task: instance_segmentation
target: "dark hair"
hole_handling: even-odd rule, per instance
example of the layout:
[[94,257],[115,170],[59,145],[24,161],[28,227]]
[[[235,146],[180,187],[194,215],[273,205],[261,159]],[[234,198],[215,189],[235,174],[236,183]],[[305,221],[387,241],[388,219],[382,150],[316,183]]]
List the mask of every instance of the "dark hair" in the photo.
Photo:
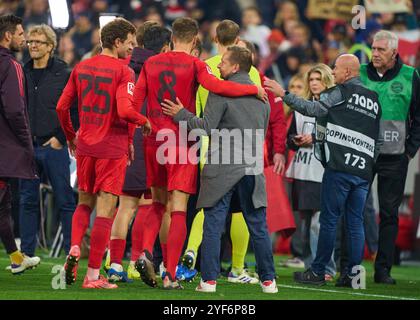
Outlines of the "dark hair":
[[201,38],[197,38],[197,40],[194,48],[193,49],[193,50],[197,50],[198,52],[198,56],[196,57],[200,57],[203,51],[203,44],[201,40],[199,39]]
[[152,51],[157,54],[158,52],[159,54],[161,50],[165,45],[169,45],[169,44],[171,40],[171,35],[172,33],[167,28],[159,26],[153,26],[146,29],[144,35],[143,40],[144,44],[144,48]]
[[220,22],[216,28],[216,34],[218,42],[222,45],[225,46],[233,45],[235,41],[239,35],[240,31],[240,28],[238,24],[233,21],[229,20],[222,20],[224,21]]
[[232,47],[228,47],[227,51],[231,53],[228,60],[233,64],[239,64],[240,71],[243,71],[249,73],[250,70],[252,65],[252,57],[251,52],[247,49],[242,47],[236,46],[230,46]]
[[136,33],[136,38],[137,44],[140,48],[141,47],[144,45],[144,40],[143,40],[145,32],[150,28],[154,26],[160,26],[160,24],[158,22],[154,21],[146,21],[141,25],[139,26]]
[[181,17],[183,18],[178,18],[174,21],[172,25],[173,35],[175,38],[182,42],[187,43],[191,42],[198,34],[198,30],[199,30],[197,21],[191,18],[185,17]]
[[122,18],[117,18],[104,26],[101,31],[101,37],[102,47],[105,48],[112,49],[114,45],[116,39],[120,39],[121,41],[125,41],[130,33],[134,35],[136,34],[136,30],[133,24],[126,20]]
[[23,20],[21,18],[14,15],[5,15],[0,17],[0,40],[3,40],[6,32],[11,32],[13,35],[16,31],[16,29],[18,25],[22,25]]
[[255,44],[247,40],[243,39],[240,40],[245,44],[246,47],[251,53],[252,54],[256,56],[257,56],[258,53],[256,48]]

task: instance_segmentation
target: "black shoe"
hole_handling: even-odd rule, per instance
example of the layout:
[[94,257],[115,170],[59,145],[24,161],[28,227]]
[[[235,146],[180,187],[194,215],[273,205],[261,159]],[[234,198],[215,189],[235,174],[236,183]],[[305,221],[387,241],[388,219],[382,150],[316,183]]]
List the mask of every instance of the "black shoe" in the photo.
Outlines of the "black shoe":
[[136,262],[135,265],[136,270],[140,273],[141,278],[143,282],[149,286],[154,288],[157,287],[156,274],[154,270],[153,259],[153,258],[149,251],[145,250],[144,251],[143,253]]
[[194,265],[194,257],[188,254],[184,254],[184,255],[181,260],[181,264],[187,267],[188,269],[192,269]]
[[347,274],[345,275],[340,277],[337,281],[335,285],[337,287],[344,287],[353,288],[352,281],[353,279]]
[[388,272],[375,272],[374,278],[374,282],[377,283],[392,285],[396,285],[396,280],[392,278]]
[[310,268],[303,272],[294,272],[294,281],[298,283],[305,284],[316,285],[320,286],[325,285],[325,276],[323,275],[318,275],[314,273]]

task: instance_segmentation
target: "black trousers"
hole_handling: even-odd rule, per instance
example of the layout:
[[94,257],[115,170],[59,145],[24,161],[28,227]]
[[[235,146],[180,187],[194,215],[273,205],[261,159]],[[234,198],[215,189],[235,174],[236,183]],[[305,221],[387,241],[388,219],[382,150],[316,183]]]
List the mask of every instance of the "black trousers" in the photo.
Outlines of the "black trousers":
[[10,187],[8,183],[4,179],[0,179],[0,181],[6,182],[6,185],[4,187],[0,187],[0,238],[6,250],[7,254],[10,254],[18,250],[15,243],[12,225],[11,214],[11,196]]
[[409,160],[405,153],[401,155],[380,155],[375,166],[375,171],[378,181],[378,193],[380,222],[379,227],[378,252],[375,262],[375,273],[390,273],[394,259],[395,244],[398,232],[398,211],[403,198]]

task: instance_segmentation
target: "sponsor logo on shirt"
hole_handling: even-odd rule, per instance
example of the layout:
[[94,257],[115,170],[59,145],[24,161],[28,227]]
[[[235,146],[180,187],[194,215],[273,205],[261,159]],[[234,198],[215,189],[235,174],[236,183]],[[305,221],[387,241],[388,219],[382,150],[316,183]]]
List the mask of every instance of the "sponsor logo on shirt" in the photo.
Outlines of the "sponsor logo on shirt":
[[130,82],[128,82],[127,86],[127,90],[128,94],[133,95],[134,87],[134,83]]
[[206,66],[207,71],[209,74],[213,74],[211,68],[208,66]]

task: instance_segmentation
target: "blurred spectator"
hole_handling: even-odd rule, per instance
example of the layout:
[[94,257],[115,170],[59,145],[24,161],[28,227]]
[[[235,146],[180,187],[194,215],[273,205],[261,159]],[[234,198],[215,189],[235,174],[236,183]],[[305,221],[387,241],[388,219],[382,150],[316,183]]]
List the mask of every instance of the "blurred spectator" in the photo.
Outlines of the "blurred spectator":
[[179,1],[177,0],[168,0],[168,5],[167,3],[165,14],[165,19],[169,22],[167,23],[171,23],[177,18],[186,16],[187,12],[184,6],[180,5]]
[[262,20],[260,12],[257,7],[249,7],[243,11],[242,16],[242,24],[243,30],[242,37],[247,40],[258,45],[260,52],[261,56],[264,58],[268,56],[270,52],[267,40],[271,32],[269,28],[262,24]]
[[0,15],[7,15],[12,14],[17,12],[20,4],[20,0],[2,0],[4,1],[0,1]]
[[[303,73],[298,73],[291,78],[289,82],[288,88],[289,92],[290,92],[300,97],[304,97],[304,78]],[[292,111],[292,110],[287,104],[283,104],[283,106],[286,118],[288,118],[288,117]]]
[[86,53],[91,50],[93,46],[92,41],[93,27],[91,21],[91,15],[89,11],[85,11],[80,13],[75,18],[75,25],[70,32],[71,38],[74,44],[74,49],[76,56],[81,57]]
[[327,45],[325,53],[325,64],[332,65],[338,55],[345,53],[350,49],[351,43],[349,37],[348,39],[347,30],[345,24],[336,24],[333,28],[331,32],[327,36]]
[[91,17],[90,15],[92,25],[95,27],[99,27],[99,17],[101,13],[105,13],[109,12],[108,7],[108,1],[106,0],[93,0],[91,6]]
[[256,0],[256,5],[260,10],[262,19],[262,23],[270,28],[273,27],[273,23],[275,16],[275,12],[273,9],[276,5],[276,0]]
[[278,58],[281,52],[285,51],[290,48],[290,43],[285,37],[282,32],[276,29],[273,29],[267,40],[268,42],[270,52],[269,55],[262,59],[259,63],[259,68],[258,68],[261,73],[265,74],[267,69],[269,69]]
[[197,0],[187,0],[185,4],[185,8],[187,11],[187,15],[192,18],[200,22],[202,21],[204,17],[204,13],[202,9],[199,6],[199,1]]
[[68,33],[62,36],[59,41],[58,53],[59,57],[63,59],[71,68],[80,60],[80,56],[76,56],[75,51],[74,43],[73,43],[71,35]]
[[204,19],[210,21],[228,19],[232,20],[239,24],[241,20],[241,11],[237,1],[231,0],[232,1],[220,0],[213,0],[209,1],[205,0],[199,0],[199,7],[203,10],[204,14]]
[[44,24],[48,24],[50,21],[50,17],[48,8],[49,8],[47,0],[31,0],[25,2],[25,12],[24,23],[25,29],[33,25]]
[[165,25],[164,24],[164,22],[162,16],[159,12],[159,11],[154,8],[153,8],[149,10],[146,16],[145,17],[144,21],[152,21],[156,22],[161,26]]
[[114,0],[112,6],[115,7],[117,12],[123,15],[127,19],[132,21],[137,26],[139,25],[138,21],[142,20],[145,21],[145,16],[151,11],[155,10],[159,13],[162,18],[165,12],[163,4],[163,1],[155,0]]
[[286,34],[286,31],[285,26],[288,22],[293,21],[299,22],[300,20],[299,11],[298,13],[298,8],[295,2],[289,1],[284,1],[286,2],[281,2],[278,8],[274,22],[275,27],[279,29],[283,34]]

